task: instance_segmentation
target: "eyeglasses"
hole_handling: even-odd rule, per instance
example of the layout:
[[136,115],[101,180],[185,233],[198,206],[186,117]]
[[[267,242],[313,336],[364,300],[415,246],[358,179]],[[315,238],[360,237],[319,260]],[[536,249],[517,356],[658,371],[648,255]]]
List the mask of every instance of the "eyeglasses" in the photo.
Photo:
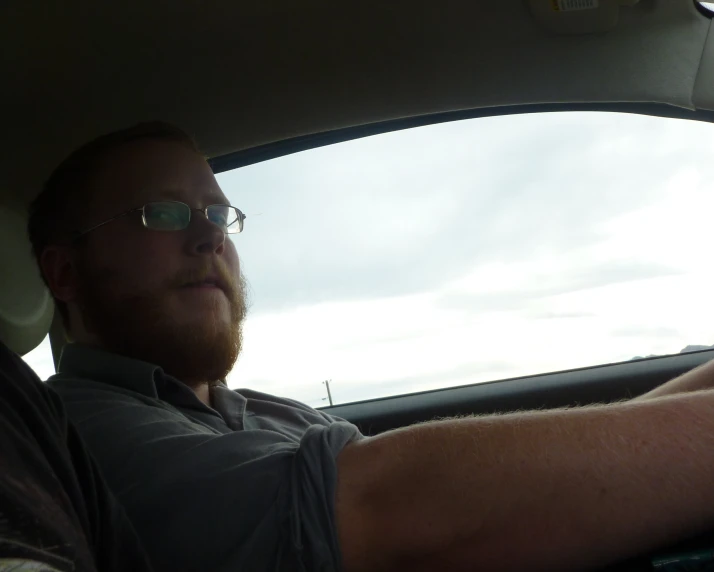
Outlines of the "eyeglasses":
[[246,215],[237,208],[229,205],[219,204],[210,205],[202,209],[193,208],[184,203],[176,201],[159,201],[148,203],[141,207],[128,210],[90,228],[79,232],[74,236],[75,240],[98,228],[123,216],[136,212],[141,212],[143,225],[148,229],[160,231],[179,231],[187,228],[191,220],[192,211],[202,212],[209,221],[216,225],[226,234],[233,234],[242,232]]

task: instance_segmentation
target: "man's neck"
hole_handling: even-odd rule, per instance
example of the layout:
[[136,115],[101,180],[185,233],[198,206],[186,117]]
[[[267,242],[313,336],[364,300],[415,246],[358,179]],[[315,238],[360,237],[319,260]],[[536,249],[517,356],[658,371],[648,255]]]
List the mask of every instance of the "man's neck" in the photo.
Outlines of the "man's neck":
[[[89,333],[85,330],[83,328],[75,338],[74,341],[81,344],[94,347],[108,351],[113,351],[104,346],[97,336]],[[189,384],[194,392],[201,402],[210,407],[211,405],[211,397],[210,388],[212,384],[208,382],[202,382],[204,383]]]
[[195,393],[202,403],[210,407],[211,403],[210,384],[206,383],[202,383],[192,388]]

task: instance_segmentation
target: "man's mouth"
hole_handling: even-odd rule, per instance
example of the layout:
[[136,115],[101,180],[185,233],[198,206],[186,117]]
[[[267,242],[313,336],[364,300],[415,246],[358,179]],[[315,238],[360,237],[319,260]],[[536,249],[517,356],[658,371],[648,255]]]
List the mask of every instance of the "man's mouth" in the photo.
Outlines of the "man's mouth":
[[214,289],[219,289],[225,291],[224,285],[220,279],[215,277],[209,277],[202,280],[188,283],[183,286],[185,288]]

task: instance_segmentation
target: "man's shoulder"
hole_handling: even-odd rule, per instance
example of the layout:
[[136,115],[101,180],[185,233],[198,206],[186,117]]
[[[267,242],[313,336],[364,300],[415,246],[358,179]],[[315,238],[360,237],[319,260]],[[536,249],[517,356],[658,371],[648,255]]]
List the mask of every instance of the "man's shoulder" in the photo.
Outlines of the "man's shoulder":
[[335,422],[342,422],[344,419],[330,415],[297,400],[265,393],[251,389],[246,389],[242,388],[233,390],[248,400],[249,408],[261,412],[267,409],[277,407],[290,409],[301,413],[314,421],[319,419],[321,424],[329,424]]
[[242,388],[231,390],[249,400],[285,405],[311,411],[318,411],[306,404],[291,398],[283,397],[247,388]]

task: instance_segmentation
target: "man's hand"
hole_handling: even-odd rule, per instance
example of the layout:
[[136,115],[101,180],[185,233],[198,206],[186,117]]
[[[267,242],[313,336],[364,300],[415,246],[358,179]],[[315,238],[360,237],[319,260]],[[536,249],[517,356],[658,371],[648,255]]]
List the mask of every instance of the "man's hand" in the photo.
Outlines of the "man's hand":
[[[387,570],[563,570],[595,567],[635,555],[714,527],[714,390],[710,390],[602,406],[490,416],[432,422],[390,432],[346,446],[338,459],[337,517],[345,571]],[[714,362],[685,375],[696,380],[679,380],[682,387],[708,380],[714,370]]]

